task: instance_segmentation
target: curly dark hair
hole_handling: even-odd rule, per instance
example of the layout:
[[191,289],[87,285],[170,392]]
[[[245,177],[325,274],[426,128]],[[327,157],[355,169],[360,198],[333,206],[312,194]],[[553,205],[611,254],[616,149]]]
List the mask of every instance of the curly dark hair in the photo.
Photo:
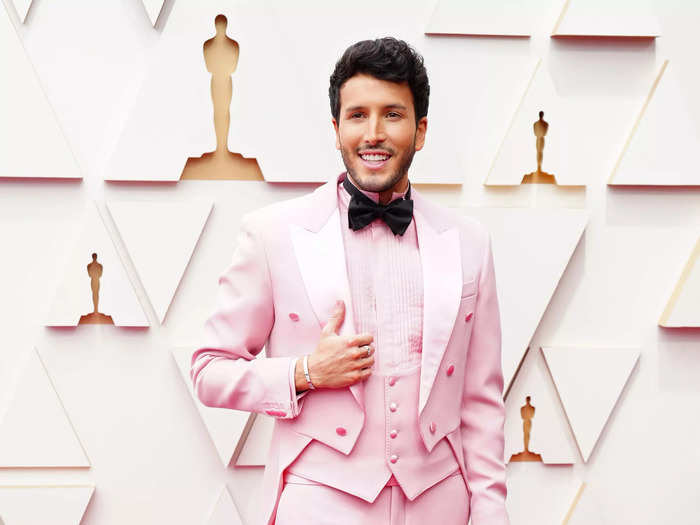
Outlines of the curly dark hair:
[[423,117],[427,115],[430,89],[427,74],[422,56],[404,41],[391,37],[385,37],[380,39],[360,41],[348,47],[336,64],[330,79],[329,93],[331,112],[333,117],[338,121],[340,109],[340,90],[343,84],[354,75],[362,73],[370,75],[378,79],[399,83],[407,82],[413,97],[416,124]]

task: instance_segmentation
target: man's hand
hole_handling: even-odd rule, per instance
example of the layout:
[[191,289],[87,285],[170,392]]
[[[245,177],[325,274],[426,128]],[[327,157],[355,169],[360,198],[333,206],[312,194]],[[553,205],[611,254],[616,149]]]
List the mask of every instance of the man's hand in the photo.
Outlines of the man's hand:
[[[344,336],[338,335],[339,330],[344,321],[345,315],[345,302],[337,301],[335,310],[322,330],[318,345],[313,353],[309,355],[308,362],[309,373],[311,381],[316,388],[342,388],[363,380],[371,374],[371,368],[374,363],[374,353],[373,336],[369,334],[359,334]],[[297,392],[308,390],[308,384],[304,374],[302,358],[296,363],[295,376],[295,383]],[[369,354],[365,345],[370,345]]]

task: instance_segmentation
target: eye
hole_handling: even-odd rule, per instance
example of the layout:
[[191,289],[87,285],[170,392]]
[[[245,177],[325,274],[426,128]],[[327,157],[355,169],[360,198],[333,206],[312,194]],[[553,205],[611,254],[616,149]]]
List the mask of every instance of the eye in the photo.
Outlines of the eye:
[[401,116],[402,115],[396,112],[390,112],[386,115],[392,118],[400,118]]
[[355,119],[354,118],[363,116],[364,115],[360,112],[354,112],[356,113],[352,113],[350,116],[351,119]]

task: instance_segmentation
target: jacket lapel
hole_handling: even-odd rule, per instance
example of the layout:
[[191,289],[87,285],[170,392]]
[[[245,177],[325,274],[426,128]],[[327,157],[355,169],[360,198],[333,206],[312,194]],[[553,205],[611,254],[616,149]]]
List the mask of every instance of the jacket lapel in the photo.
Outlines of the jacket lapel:
[[458,229],[439,220],[441,216],[433,214],[420,194],[416,192],[414,198],[414,212],[423,276],[423,293],[424,297],[422,341],[421,371],[418,412],[422,412],[427,402],[445,351],[453,330],[460,301],[462,273],[460,242]]
[[[355,325],[345,258],[345,253],[337,202],[337,177],[328,182],[309,195],[310,200],[308,208],[311,212],[297,224],[290,224],[291,239],[299,267],[310,302],[320,325],[324,324],[329,318],[337,300],[344,300],[346,309],[344,321],[339,331],[342,335],[356,333]],[[349,387],[360,407],[364,410],[364,383],[360,382]]]

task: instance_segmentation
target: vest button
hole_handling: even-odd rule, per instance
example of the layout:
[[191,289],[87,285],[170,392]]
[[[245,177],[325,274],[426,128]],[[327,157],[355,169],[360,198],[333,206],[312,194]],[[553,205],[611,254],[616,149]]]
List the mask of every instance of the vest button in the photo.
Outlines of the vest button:
[[398,431],[394,429],[393,428],[390,432],[390,436],[393,440],[394,439],[397,437]]
[[341,436],[345,436],[347,433],[346,429],[343,427],[337,427],[336,429],[336,433]]
[[390,457],[390,462],[392,463],[396,463],[398,460],[398,456],[395,454]]
[[390,377],[388,381],[389,385],[390,386],[394,386],[396,382],[396,378],[394,377]]
[[389,406],[390,411],[392,412],[396,412],[397,408],[397,404],[395,402],[391,402]]
[[455,367],[452,364],[447,368],[446,373],[447,376],[451,376],[454,372]]
[[429,426],[429,430],[431,433],[435,433],[436,429],[436,424],[435,422],[431,422]]
[[299,315],[293,312],[291,313],[289,313],[289,318],[293,321],[295,322],[299,321]]
[[469,312],[465,317],[465,322],[467,322],[472,318],[473,314],[473,312]]

